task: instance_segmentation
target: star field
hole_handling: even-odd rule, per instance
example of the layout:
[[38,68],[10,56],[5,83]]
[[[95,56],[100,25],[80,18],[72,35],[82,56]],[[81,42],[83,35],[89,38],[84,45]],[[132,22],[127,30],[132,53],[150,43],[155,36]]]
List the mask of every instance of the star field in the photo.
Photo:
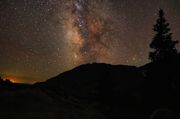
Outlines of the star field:
[[[96,62],[102,62],[116,64],[134,65],[139,66],[148,63],[149,44],[152,40],[154,33],[152,29],[156,21],[159,8],[164,9],[168,21],[172,30],[174,40],[179,40],[180,36],[180,0],[137,0],[139,1],[126,0],[60,0],[0,0],[0,75],[5,78],[8,78],[16,82],[33,83],[39,81],[43,81],[47,79],[81,64]],[[178,45],[176,49],[180,50],[180,45]]]

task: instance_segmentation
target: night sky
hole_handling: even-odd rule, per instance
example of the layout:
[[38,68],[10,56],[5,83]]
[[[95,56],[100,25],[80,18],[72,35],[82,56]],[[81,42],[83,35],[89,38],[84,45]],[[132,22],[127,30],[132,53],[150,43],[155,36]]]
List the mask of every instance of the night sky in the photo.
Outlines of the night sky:
[[[0,75],[5,78],[9,78],[11,80],[16,82],[33,83],[39,81],[43,81],[48,79],[81,64],[97,62],[101,62],[113,64],[120,64],[140,66],[149,62],[148,57],[148,53],[150,50],[149,45],[154,35],[152,28],[155,23],[158,16],[158,12],[159,8],[164,9],[168,21],[172,30],[174,40],[179,40],[180,36],[180,0],[0,0]],[[180,45],[178,45],[176,49],[180,50]]]

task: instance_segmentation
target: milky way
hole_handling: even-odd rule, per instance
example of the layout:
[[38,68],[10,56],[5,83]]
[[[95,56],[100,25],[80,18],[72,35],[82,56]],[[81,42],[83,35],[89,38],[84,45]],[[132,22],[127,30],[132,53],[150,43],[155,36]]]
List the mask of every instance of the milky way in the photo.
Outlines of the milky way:
[[[20,82],[33,83],[39,81],[43,81],[65,71],[69,70],[79,65],[87,63],[100,62],[114,64],[119,64],[140,66],[149,62],[148,58],[148,54],[150,50],[149,45],[154,35],[152,28],[156,21],[159,8],[164,9],[168,21],[172,30],[174,40],[179,40],[180,36],[180,0],[100,0],[0,0],[0,76],[11,79],[13,81]],[[180,51],[180,43],[176,48]]]
[[106,21],[106,16],[102,16],[101,13],[107,11],[100,11],[101,6],[105,3],[96,1],[80,0],[75,0],[70,4],[69,4],[71,9],[69,11],[69,18],[66,23],[67,27],[65,27],[65,30],[67,30],[67,41],[68,39],[71,46],[72,44],[73,52],[73,57],[75,64],[81,64],[95,62],[100,62],[104,59],[109,59],[110,55],[110,50],[107,45],[111,40],[110,36],[108,38],[108,34],[107,25],[104,24],[108,21]]

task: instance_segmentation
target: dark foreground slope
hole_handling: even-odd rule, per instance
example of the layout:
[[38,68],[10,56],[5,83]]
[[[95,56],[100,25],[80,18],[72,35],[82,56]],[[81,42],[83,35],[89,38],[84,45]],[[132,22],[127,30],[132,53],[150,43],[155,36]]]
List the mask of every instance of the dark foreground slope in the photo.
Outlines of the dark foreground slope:
[[0,95],[0,117],[12,119],[13,118],[21,118],[32,119],[36,118],[49,119],[179,119],[180,109],[179,99],[180,95],[179,91],[180,81],[180,56],[178,55],[177,57],[167,60],[155,63],[151,63],[141,67],[125,66],[120,65],[116,66],[105,64],[89,64],[80,66],[70,71],[66,72],[44,82],[35,84],[26,88],[14,90],[2,91]]

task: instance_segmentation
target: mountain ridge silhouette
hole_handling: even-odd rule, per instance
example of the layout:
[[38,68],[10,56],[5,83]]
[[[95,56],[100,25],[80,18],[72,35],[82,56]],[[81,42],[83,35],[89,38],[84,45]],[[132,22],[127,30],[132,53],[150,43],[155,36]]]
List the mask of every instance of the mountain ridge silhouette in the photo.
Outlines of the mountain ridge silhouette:
[[65,119],[88,119],[92,118],[97,119],[101,118],[104,119],[114,119],[118,118],[127,119],[172,119],[178,119],[180,116],[179,105],[178,101],[180,96],[179,92],[180,80],[180,53],[177,56],[157,62],[153,62],[139,67],[134,66],[102,64],[97,63],[82,65],[64,73],[63,73],[44,82],[40,82],[23,88],[17,88],[17,91],[11,90],[0,94],[0,104],[3,106],[0,115],[2,117],[13,116],[11,117],[36,118],[34,117],[49,119],[56,119],[60,118]]

